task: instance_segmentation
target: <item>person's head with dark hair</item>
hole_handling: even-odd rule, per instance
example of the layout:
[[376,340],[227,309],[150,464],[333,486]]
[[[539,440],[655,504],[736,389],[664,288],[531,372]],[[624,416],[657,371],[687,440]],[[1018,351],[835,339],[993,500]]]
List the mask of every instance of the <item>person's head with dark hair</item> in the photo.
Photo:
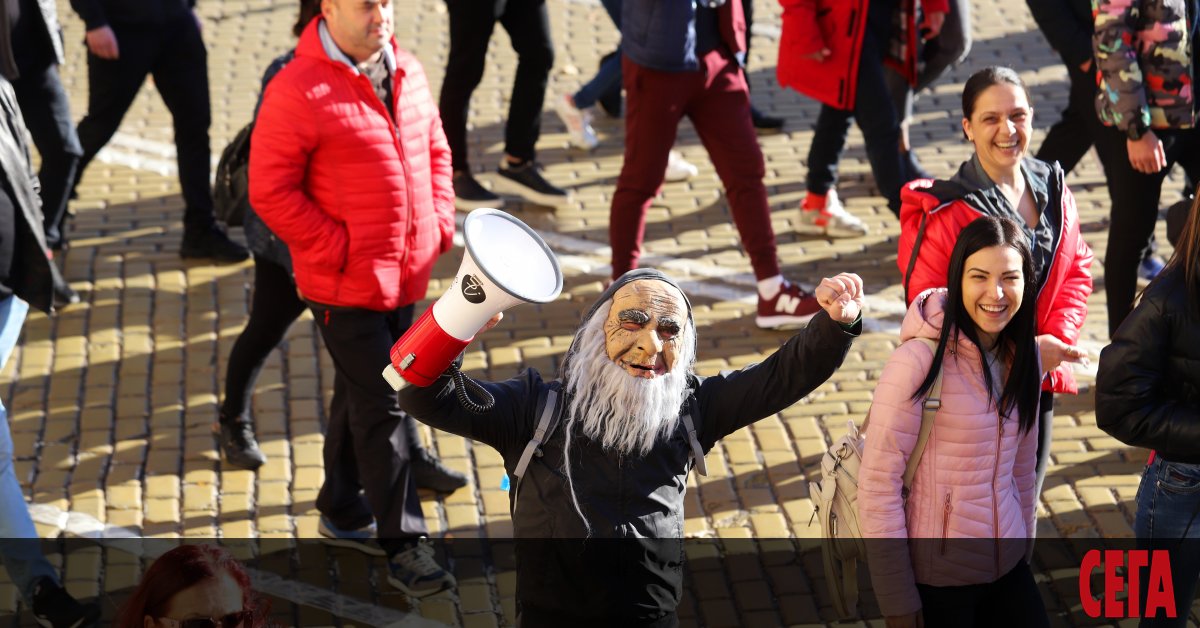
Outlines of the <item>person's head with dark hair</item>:
[[991,66],[975,72],[966,82],[962,95],[962,125],[964,136],[974,145],[976,153],[988,174],[995,180],[999,172],[1015,170],[1027,153],[1032,129],[1033,112],[1027,88],[1014,70],[1000,66]]
[[116,628],[258,628],[265,625],[267,606],[252,590],[249,577],[242,565],[226,550],[218,546],[205,544],[190,544],[177,547],[160,556],[147,571],[119,613]]
[[[976,219],[960,232],[951,256],[948,272],[946,303],[938,346],[929,373],[913,398],[924,397],[940,370],[945,349],[958,333],[980,348],[981,366],[988,394],[1001,412],[1006,413],[1017,410],[1022,431],[1027,431],[1036,424],[1041,375],[1036,342],[1036,305],[1037,287],[1033,279],[1032,257],[1026,236],[1016,223],[1008,219],[987,216]],[[998,400],[993,394],[997,387],[986,361],[989,353],[1008,367]]]
[[300,37],[307,26],[313,19],[321,15],[321,0],[300,0],[298,19],[291,30],[296,37]]

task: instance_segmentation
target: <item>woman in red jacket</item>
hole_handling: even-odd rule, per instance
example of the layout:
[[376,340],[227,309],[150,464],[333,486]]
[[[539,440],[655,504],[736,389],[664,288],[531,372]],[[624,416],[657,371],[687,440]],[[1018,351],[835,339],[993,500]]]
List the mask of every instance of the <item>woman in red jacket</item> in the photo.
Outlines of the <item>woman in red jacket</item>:
[[911,182],[902,189],[901,232],[897,263],[902,274],[907,303],[928,288],[945,286],[950,254],[961,230],[981,215],[1005,217],[1020,223],[1031,244],[1037,293],[1037,338],[1044,370],[1050,371],[1042,385],[1038,471],[1039,491],[1048,456],[1053,409],[1053,392],[1077,394],[1077,387],[1068,363],[1085,361],[1087,353],[1075,346],[1087,312],[1087,299],[1093,289],[1090,267],[1094,255],[1081,236],[1074,198],[1065,185],[1063,169],[1028,156],[1033,112],[1025,85],[1013,70],[1003,67],[988,67],[973,74],[965,85],[962,99],[964,136],[975,146],[975,155],[961,165],[956,175],[947,181],[922,179]]

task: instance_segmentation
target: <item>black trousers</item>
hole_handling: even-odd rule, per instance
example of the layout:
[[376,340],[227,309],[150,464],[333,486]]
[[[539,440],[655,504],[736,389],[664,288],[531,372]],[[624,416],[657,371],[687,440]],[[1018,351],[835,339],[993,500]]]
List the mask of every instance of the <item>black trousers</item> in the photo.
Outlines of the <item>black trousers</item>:
[[399,551],[405,542],[428,533],[410,467],[411,432],[404,424],[411,421],[399,408],[396,393],[380,374],[390,360],[389,350],[412,323],[413,305],[382,312],[309,303],[335,367],[334,391],[324,445],[325,480],[316,502],[318,510],[339,528],[354,529],[368,525],[373,518],[377,524],[380,543],[390,556]]
[[226,423],[241,418],[249,407],[255,382],[264,363],[270,353],[282,340],[290,326],[308,306],[297,295],[295,286],[286,268],[255,255],[255,274],[250,313],[246,326],[235,342],[228,359],[224,400],[221,407],[220,420]]
[[439,101],[441,119],[451,149],[454,171],[469,170],[467,147],[467,122],[470,98],[483,76],[488,45],[497,20],[509,35],[518,59],[505,129],[505,153],[524,160],[535,159],[535,145],[540,135],[540,122],[548,77],[554,62],[554,52],[545,0],[493,0],[489,2],[474,0],[446,0],[450,23],[450,49]]
[[206,229],[215,222],[209,177],[211,153],[208,133],[211,119],[207,67],[207,54],[198,25],[190,13],[166,24],[154,26],[111,24],[117,39],[120,56],[114,60],[102,59],[88,53],[89,100],[87,113],[78,126],[78,136],[84,150],[76,179],[80,179],[86,167],[117,130],[148,74],[154,78],[155,85],[172,116],[180,182],[186,207],[184,221],[187,229]]
[[1068,106],[1063,110],[1061,119],[1051,127],[1036,155],[1038,159],[1049,162],[1058,161],[1064,170],[1069,174],[1092,146],[1096,137],[1104,127],[1100,122],[1095,108],[1096,82],[1093,74],[1084,72],[1077,67],[1067,64],[1069,83]]
[[69,196],[75,180],[77,165],[83,153],[73,122],[68,99],[60,79],[56,64],[50,61],[37,68],[24,68],[18,78],[12,84],[27,127],[41,157],[39,177],[45,236],[50,247],[60,249],[65,239],[62,224],[67,211]]
[[1013,569],[996,581],[977,585],[937,587],[917,583],[917,587],[921,600],[925,628],[945,627],[950,628],[988,627],[1005,628],[1019,626],[1026,628],[1049,627],[1049,622],[1043,602],[1032,573],[1025,562],[1021,561]]
[[1095,145],[1104,169],[1111,201],[1109,235],[1104,262],[1104,275],[1110,337],[1130,312],[1135,297],[1138,265],[1149,248],[1158,213],[1162,184],[1171,165],[1177,163],[1183,167],[1193,181],[1199,180],[1196,175],[1200,172],[1200,132],[1193,130],[1154,131],[1164,145],[1168,167],[1156,174],[1144,174],[1134,170],[1129,161],[1125,134],[1114,127],[1102,127],[1095,138]]

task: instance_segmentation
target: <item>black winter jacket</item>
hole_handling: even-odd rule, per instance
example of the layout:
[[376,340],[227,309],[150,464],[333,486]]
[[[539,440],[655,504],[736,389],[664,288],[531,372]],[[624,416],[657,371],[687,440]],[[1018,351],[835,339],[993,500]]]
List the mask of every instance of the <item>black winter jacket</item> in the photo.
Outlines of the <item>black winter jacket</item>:
[[86,29],[90,30],[111,24],[152,26],[165,24],[188,14],[195,6],[197,0],[70,0],[71,6],[85,23]]
[[1076,70],[1087,61],[1093,58],[1092,40],[1094,29],[1091,0],[1025,0],[1040,29],[1051,45],[1062,58],[1069,69]]
[[58,270],[48,257],[48,247],[45,240],[38,179],[32,168],[26,128],[12,86],[7,80],[0,78],[0,129],[0,173],[12,194],[17,207],[14,224],[0,224],[0,237],[11,238],[16,244],[9,278],[2,292],[11,292],[28,302],[31,306],[44,312],[52,312],[53,287]]
[[1200,463],[1200,312],[1190,309],[1182,271],[1170,270],[1162,275],[1147,288],[1140,303],[1118,328],[1110,345],[1102,351],[1096,385],[1096,414],[1098,426],[1113,437],[1129,445],[1153,449],[1162,457],[1170,461],[1194,464]]
[[[681,420],[679,430],[644,457],[633,458],[606,451],[583,435],[573,433],[570,450],[571,472],[578,501],[591,526],[591,538],[570,502],[562,469],[565,431],[561,423],[529,466],[517,494],[510,492],[518,565],[518,594],[524,625],[575,625],[577,618],[588,618],[600,625],[647,625],[676,609],[682,592],[684,495],[691,465],[689,443]],[[693,379],[689,407],[705,452],[727,434],[790,407],[825,381],[840,366],[862,323],[847,331],[822,311],[803,329],[763,362],[732,373]],[[448,375],[427,388],[409,387],[400,392],[400,407],[428,425],[490,445],[499,452],[515,487],[514,469],[538,422],[538,399],[550,385],[533,368],[508,381],[480,383],[496,398],[495,408],[484,414],[469,414],[456,401],[453,382]]]

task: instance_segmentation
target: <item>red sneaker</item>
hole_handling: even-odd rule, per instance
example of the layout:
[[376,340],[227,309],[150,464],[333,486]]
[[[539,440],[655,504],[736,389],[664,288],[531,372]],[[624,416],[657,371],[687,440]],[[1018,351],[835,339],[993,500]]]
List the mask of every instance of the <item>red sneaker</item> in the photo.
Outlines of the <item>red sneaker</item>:
[[796,285],[785,280],[778,294],[771,299],[767,300],[759,296],[756,323],[760,328],[769,329],[795,329],[805,326],[817,312],[822,309],[815,296],[808,293]]

